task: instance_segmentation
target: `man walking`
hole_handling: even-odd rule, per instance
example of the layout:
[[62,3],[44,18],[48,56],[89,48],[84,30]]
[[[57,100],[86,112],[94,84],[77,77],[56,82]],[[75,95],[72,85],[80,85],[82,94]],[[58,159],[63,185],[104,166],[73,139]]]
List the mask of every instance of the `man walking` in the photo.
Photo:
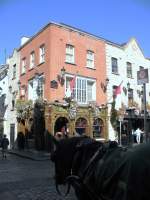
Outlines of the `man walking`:
[[4,135],[1,142],[2,151],[2,155],[3,159],[5,158],[6,160],[7,156],[7,148],[8,150],[9,141],[6,135]]

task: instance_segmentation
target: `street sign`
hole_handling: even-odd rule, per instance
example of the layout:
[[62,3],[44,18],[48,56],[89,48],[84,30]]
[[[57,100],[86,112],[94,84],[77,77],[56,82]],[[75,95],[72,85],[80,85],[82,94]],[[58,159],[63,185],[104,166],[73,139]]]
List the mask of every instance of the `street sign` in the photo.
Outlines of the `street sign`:
[[137,71],[137,84],[139,85],[144,84],[149,82],[148,71],[148,69],[142,69],[139,71]]

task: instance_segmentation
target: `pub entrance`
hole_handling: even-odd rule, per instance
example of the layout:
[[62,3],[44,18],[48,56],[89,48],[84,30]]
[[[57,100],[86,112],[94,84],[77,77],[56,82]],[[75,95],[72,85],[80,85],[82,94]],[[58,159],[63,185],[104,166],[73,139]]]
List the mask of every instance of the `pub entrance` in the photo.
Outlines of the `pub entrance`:
[[67,132],[68,123],[68,119],[64,117],[60,117],[56,120],[54,128],[54,134],[55,136],[56,132],[62,132],[62,130],[66,132]]

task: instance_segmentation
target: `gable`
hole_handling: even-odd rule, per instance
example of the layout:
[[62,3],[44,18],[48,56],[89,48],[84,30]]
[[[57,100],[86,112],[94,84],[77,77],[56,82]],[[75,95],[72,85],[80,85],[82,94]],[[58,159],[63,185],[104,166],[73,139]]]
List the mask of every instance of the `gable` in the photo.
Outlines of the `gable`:
[[144,58],[144,57],[143,53],[141,49],[134,38],[132,38],[125,46],[124,44],[124,49],[126,53],[135,57],[139,57]]

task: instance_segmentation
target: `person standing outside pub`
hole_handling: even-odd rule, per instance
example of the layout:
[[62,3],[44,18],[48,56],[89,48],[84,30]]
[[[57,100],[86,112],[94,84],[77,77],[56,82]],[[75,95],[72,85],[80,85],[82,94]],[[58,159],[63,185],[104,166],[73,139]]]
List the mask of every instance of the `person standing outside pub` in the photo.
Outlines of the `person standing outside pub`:
[[4,133],[4,135],[1,142],[2,152],[2,158],[5,158],[6,160],[7,156],[7,151],[9,143],[9,141],[6,135]]
[[135,132],[136,136],[136,140],[139,145],[141,142],[141,134],[144,132],[139,129],[141,128],[137,128],[137,130]]

